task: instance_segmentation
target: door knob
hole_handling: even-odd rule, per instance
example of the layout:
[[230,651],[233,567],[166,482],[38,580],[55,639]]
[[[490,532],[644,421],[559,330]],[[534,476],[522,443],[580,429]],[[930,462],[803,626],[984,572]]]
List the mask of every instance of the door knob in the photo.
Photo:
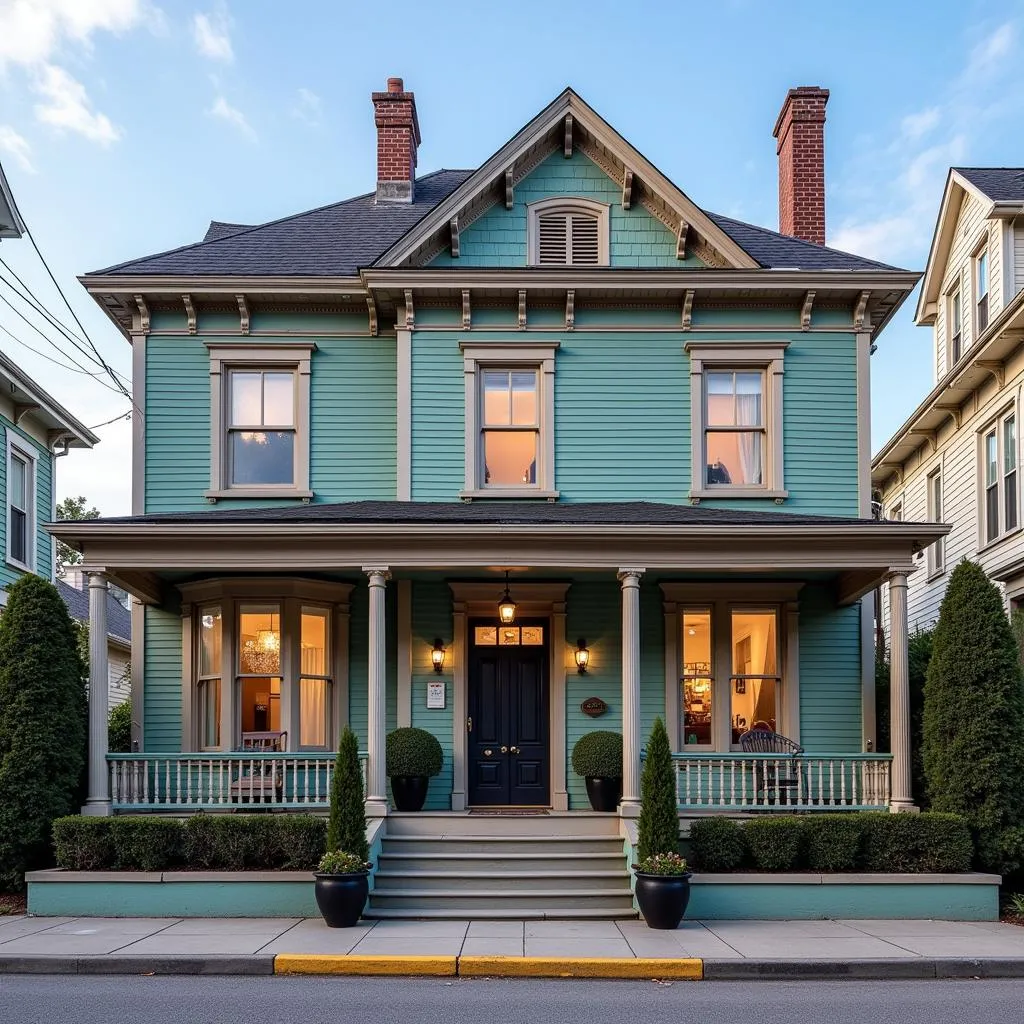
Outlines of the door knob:
[[509,751],[513,754],[518,754],[522,751],[519,750],[521,749],[516,746],[512,746]]
[[503,754],[508,753],[508,747],[503,745],[502,747],[501,745],[500,752]]
[[492,756],[493,751],[489,748],[485,748],[483,752],[485,756],[489,757]]

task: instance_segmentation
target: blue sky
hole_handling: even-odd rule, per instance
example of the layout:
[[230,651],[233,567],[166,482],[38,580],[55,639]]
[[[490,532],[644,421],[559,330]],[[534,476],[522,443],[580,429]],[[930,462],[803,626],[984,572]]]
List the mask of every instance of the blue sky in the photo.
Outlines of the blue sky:
[[[422,133],[419,170],[477,166],[569,83],[702,207],[772,227],[777,226],[777,166],[771,130],[787,88],[814,83],[831,89],[826,140],[829,243],[914,270],[923,268],[948,165],[1024,165],[1020,126],[1024,118],[1024,2],[771,2],[731,0],[712,3],[522,0],[514,5],[456,2],[281,0],[0,0],[0,158],[31,230],[103,354],[123,373],[130,371],[129,347],[73,280],[81,272],[197,240],[211,219],[258,222],[345,198],[373,188],[375,152],[370,93],[398,74],[416,94]],[[873,363],[873,446],[879,447],[933,386],[930,330],[912,326],[912,299],[882,336]],[[93,453],[75,453],[60,463],[60,495],[84,493],[108,514],[128,512],[130,427],[123,421],[99,429],[103,442]],[[90,426],[127,411],[129,405],[90,379],[34,356],[0,330],[0,346]],[[0,255],[59,312],[59,305],[26,241],[3,243]],[[0,324],[40,350],[47,345],[2,305]]]

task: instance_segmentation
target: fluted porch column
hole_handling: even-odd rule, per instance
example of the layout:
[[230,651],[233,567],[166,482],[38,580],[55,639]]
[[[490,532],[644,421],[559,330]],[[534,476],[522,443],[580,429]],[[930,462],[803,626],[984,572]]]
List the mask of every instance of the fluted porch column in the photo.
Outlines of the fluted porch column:
[[622,594],[622,723],[623,745],[623,784],[620,814],[624,817],[638,817],[640,809],[640,757],[641,745],[640,722],[640,673],[641,657],[639,584],[644,568],[622,568],[618,573]]
[[87,571],[85,575],[88,582],[89,608],[89,683],[88,706],[88,778],[87,801],[81,810],[84,815],[102,816],[111,814],[110,777],[106,758],[108,751],[108,690],[109,686],[107,604],[108,584],[104,573]]
[[391,574],[386,567],[363,567],[369,579],[368,724],[366,812],[369,817],[385,817],[388,812],[385,753],[386,733],[386,628],[385,607],[386,583]]
[[912,794],[910,710],[909,699],[907,578],[906,572],[894,572],[889,575],[890,647],[890,728],[892,753],[890,811],[917,811]]

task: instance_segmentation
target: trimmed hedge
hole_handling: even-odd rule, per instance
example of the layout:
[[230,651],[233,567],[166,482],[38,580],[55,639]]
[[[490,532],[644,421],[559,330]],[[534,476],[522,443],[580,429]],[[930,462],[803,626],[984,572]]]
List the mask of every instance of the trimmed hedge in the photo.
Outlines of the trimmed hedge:
[[574,772],[583,778],[622,779],[623,767],[623,741],[620,733],[606,730],[595,730],[585,734],[577,740],[572,750],[571,761]]
[[386,774],[390,777],[433,777],[439,774],[443,765],[443,750],[437,738],[431,733],[423,729],[414,727],[400,727],[387,734],[385,755],[386,765]]
[[54,821],[53,835],[58,867],[77,871],[120,870],[155,871],[179,869],[190,870],[313,870],[326,849],[327,820],[307,815],[197,815],[184,820],[137,816],[111,817],[65,817]]
[[855,813],[851,814],[814,814],[761,817],[744,823],[725,817],[701,819],[691,825],[690,844],[696,868],[706,872],[723,872],[752,869],[765,872],[810,871],[825,872],[961,873],[971,870],[973,851],[971,832],[963,817],[938,813],[907,814]]

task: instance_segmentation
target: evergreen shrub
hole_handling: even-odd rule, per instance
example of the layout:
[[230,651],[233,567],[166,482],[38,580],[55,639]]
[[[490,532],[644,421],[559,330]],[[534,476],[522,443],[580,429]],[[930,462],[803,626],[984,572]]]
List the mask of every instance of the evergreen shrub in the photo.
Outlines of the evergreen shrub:
[[856,870],[861,862],[864,828],[860,814],[828,814],[806,818],[805,825],[807,866],[813,871],[824,872],[851,872]]
[[710,817],[694,821],[690,828],[690,844],[698,869],[707,872],[726,872],[738,870],[744,862],[746,851],[742,827],[736,820],[724,817]]
[[952,873],[969,871],[974,850],[970,828],[961,816],[933,812],[917,814],[866,813],[859,816],[864,830],[864,870],[871,872]]
[[443,751],[437,738],[431,733],[423,729],[412,727],[401,727],[387,734],[386,739],[386,774],[390,777],[420,776],[430,778],[439,774],[443,764]]
[[116,861],[112,829],[112,818],[106,817],[74,815],[57,819],[53,822],[53,836],[56,864],[65,870],[81,871],[110,870]]
[[365,801],[363,780],[359,761],[357,738],[347,725],[341,734],[330,791],[330,810],[327,837],[327,852],[339,851],[356,855],[362,861],[367,861],[369,854],[366,832]]
[[641,862],[656,854],[677,854],[679,850],[679,825],[674,778],[669,739],[662,719],[658,717],[654,722],[646,752],[641,780],[641,810],[638,823],[637,859]]
[[617,779],[622,777],[623,765],[623,747],[621,733],[605,730],[595,730],[585,734],[578,739],[573,748],[571,761],[574,772],[578,775],[585,778]]
[[108,748],[111,753],[129,753],[131,749],[131,733],[132,713],[130,700],[126,700],[110,709],[108,720]]
[[804,818],[793,816],[755,818],[747,823],[742,831],[754,870],[766,872],[782,872],[799,870],[804,867],[807,842],[806,822]]
[[114,870],[156,872],[176,866],[181,860],[183,833],[181,823],[175,820],[157,817],[128,816],[111,818],[111,841],[114,852]]

